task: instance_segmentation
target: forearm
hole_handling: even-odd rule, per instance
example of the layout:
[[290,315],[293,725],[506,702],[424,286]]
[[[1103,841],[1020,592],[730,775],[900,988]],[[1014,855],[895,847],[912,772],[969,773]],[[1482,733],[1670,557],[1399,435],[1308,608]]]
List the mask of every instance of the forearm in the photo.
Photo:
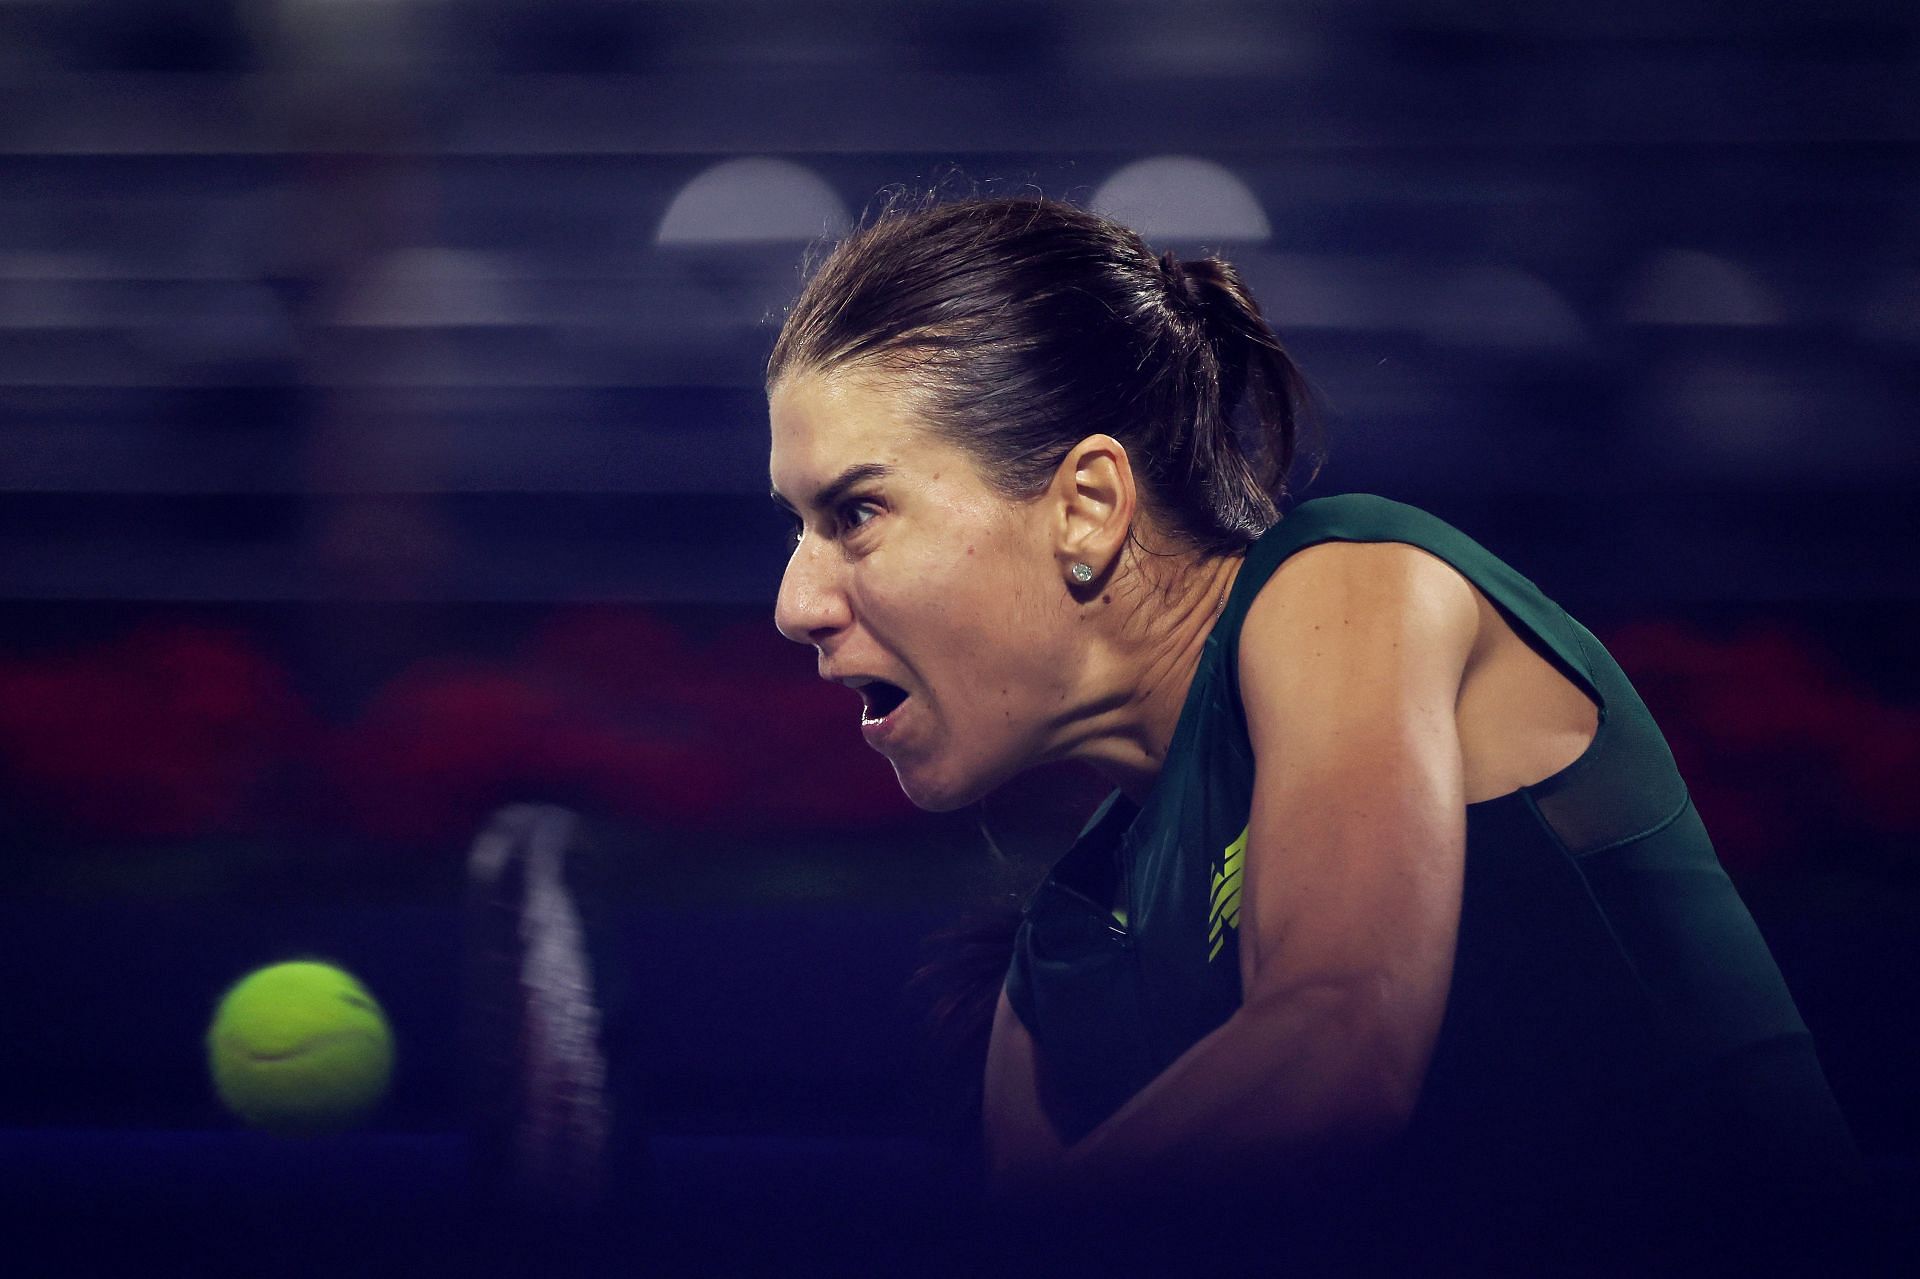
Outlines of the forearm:
[[1306,1189],[1352,1172],[1403,1126],[1411,1105],[1411,1090],[1397,1085],[1365,1017],[1339,992],[1320,990],[1246,1006],[1198,1042],[1090,1134],[1066,1150],[1059,1165],[1059,1190],[1070,1196],[1100,1193],[1105,1187],[1187,1184],[1249,1172],[1275,1191]]

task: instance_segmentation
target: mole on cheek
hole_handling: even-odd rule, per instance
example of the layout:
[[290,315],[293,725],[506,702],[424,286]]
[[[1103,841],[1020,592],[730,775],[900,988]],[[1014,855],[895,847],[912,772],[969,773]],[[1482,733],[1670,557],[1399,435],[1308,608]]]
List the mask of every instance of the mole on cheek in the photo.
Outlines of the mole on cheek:
[[1111,595],[1110,594],[1103,594],[1102,599],[1103,604],[1111,604]]

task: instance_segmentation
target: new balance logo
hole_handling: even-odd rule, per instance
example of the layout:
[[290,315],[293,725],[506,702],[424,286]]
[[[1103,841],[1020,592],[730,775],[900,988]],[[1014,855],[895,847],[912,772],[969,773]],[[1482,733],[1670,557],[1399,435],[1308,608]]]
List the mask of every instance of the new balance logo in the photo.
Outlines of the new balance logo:
[[1231,928],[1237,931],[1244,856],[1250,825],[1223,851],[1223,864],[1216,869],[1212,880],[1210,926],[1210,962],[1218,956],[1224,945],[1226,929]]

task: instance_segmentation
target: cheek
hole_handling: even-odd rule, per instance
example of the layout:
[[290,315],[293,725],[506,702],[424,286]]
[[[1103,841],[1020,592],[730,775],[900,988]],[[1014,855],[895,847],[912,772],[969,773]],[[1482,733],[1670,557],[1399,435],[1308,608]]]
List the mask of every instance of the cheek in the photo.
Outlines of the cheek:
[[969,719],[983,727],[1020,721],[1023,717],[1045,712],[1040,700],[1048,695],[1063,659],[1056,651],[1060,603],[1029,565],[1010,559],[958,576],[944,594],[945,650],[935,655],[961,689]]
[[897,542],[863,566],[856,609],[862,612],[876,638],[925,683],[935,709],[949,731],[1001,740],[1008,728],[1025,737],[1024,722],[1051,711],[1060,671],[1070,665],[1070,656],[1059,652],[1066,587],[1051,577],[1051,561],[1026,527],[1000,513],[955,506],[939,535]]
[[951,556],[951,567],[942,577],[941,595],[947,600],[953,626],[978,632],[984,639],[998,641],[987,646],[998,649],[1033,633],[1042,622],[1044,611],[1037,593],[1031,561],[1016,547],[984,541],[964,543]]

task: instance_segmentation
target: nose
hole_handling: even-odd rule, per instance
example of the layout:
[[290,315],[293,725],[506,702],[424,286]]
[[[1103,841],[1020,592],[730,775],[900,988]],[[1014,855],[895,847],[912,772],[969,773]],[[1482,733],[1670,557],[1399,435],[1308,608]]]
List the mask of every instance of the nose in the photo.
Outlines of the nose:
[[796,643],[818,645],[851,622],[851,611],[843,588],[836,576],[830,555],[820,554],[827,546],[817,539],[802,538],[789,560],[783,575],[776,603],[775,625],[783,635]]

